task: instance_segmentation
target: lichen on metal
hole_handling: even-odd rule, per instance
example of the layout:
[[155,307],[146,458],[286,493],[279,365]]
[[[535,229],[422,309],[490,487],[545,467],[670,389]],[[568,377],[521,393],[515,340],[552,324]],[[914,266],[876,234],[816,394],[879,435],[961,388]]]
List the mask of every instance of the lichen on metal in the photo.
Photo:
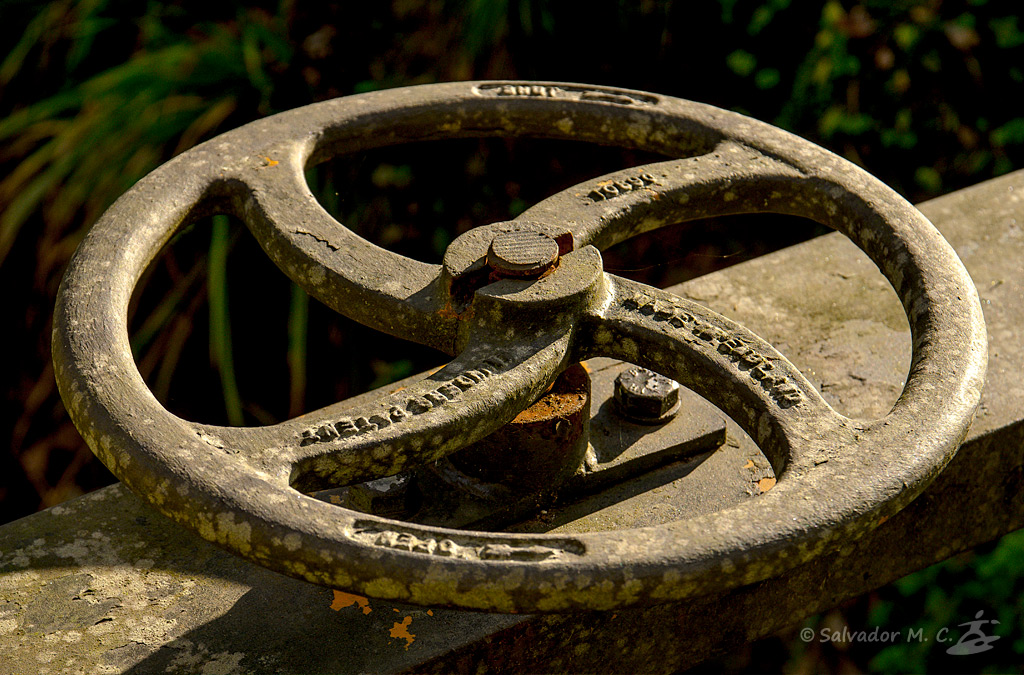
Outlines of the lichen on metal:
[[[97,223],[72,260],[59,293],[54,324],[55,373],[72,417],[93,450],[124,483],[163,513],[216,543],[272,569],[323,585],[401,601],[513,612],[604,609],[684,598],[755,582],[800,564],[868,531],[909,503],[952,458],[978,406],[986,365],[986,336],[977,292],[955,253],[920,213],[883,184],[839,157],[767,124],[708,106],[644,92],[562,83],[470,82],[395,89],[323,102],[254,122],[176,157],[131,188]],[[303,492],[391,475],[452,453],[509,422],[543,393],[567,365],[596,356],[619,358],[672,378],[716,404],[751,435],[771,462],[779,483],[768,492],[729,509],[657,527],[572,535],[472,532],[404,523],[357,513],[309,497]],[[337,404],[267,428],[226,428],[187,422],[168,413],[146,388],[129,350],[125,310],[143,270],[180,227],[213,212],[240,217],[280,269],[329,307],[373,327],[453,354],[449,365],[403,391],[351,408]],[[914,337],[912,367],[902,394],[890,413],[877,420],[850,419],[836,412],[779,352],[752,332],[695,302],[603,272],[598,250],[662,225],[705,216],[770,210],[812,218],[844,233],[873,259],[903,302]],[[315,201],[305,183],[304,169],[334,155],[409,141],[482,136],[565,138],[658,152],[673,159],[604,175],[551,196],[509,223],[483,225],[453,241],[441,266],[424,264],[375,247],[338,223]],[[510,230],[532,230],[559,243],[557,264],[534,280],[489,275],[486,256],[495,238]]]

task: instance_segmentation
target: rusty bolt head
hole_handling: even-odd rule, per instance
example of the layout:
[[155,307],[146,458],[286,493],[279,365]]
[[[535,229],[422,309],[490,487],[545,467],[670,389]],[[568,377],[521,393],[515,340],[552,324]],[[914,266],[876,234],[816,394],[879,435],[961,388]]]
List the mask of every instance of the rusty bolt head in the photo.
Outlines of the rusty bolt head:
[[544,233],[530,230],[518,230],[498,234],[492,241],[487,254],[487,262],[499,275],[507,277],[524,278],[536,278],[552,267],[559,260],[559,246],[555,239]]
[[619,374],[615,382],[614,398],[620,413],[630,421],[646,424],[660,424],[666,422],[675,416],[679,409],[679,383],[645,368],[633,367]]

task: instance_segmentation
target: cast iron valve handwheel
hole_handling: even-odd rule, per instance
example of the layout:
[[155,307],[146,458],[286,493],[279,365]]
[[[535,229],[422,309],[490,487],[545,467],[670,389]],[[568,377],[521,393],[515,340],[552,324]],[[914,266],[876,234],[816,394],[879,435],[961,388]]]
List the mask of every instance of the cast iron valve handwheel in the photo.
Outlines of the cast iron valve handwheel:
[[[121,480],[158,510],[208,539],[262,565],[312,582],[411,603],[506,611],[603,609],[684,598],[765,579],[866,532],[910,502],[953,457],[979,403],[987,359],[985,328],[976,289],[956,254],[921,214],[891,190],[847,161],[772,126],[709,106],[642,92],[569,84],[476,81],[376,92],[319,103],[258,121],[213,139],[158,168],[117,201],[83,241],[65,276],[56,307],[53,350],[60,391],[77,426],[96,454]],[[653,369],[700,393],[737,421],[763,449],[779,479],[772,491],[724,511],[655,527],[570,535],[520,535],[451,530],[404,523],[345,510],[301,492],[392,474],[434,460],[488,434],[536,399],[567,364],[597,356],[614,357]],[[188,422],[167,412],[145,386],[129,350],[126,309],[140,275],[180,226],[216,211],[242,218],[280,269],[326,305],[365,324],[456,355],[448,366],[410,388],[352,410],[336,405],[266,428],[226,428]],[[907,312],[913,337],[913,360],[905,388],[889,415],[874,421],[848,419],[831,409],[803,376],[775,349],[745,328],[689,300],[603,272],[599,249],[662,225],[705,216],[759,211],[804,215],[843,232],[867,253],[893,285]],[[419,263],[371,245],[332,219],[311,195],[303,169],[340,153],[412,141],[482,136],[523,136],[583,140],[656,152],[676,159],[619,171],[555,194],[513,221],[475,228],[452,243],[441,266]],[[493,283],[484,269],[488,256],[508,276]]]

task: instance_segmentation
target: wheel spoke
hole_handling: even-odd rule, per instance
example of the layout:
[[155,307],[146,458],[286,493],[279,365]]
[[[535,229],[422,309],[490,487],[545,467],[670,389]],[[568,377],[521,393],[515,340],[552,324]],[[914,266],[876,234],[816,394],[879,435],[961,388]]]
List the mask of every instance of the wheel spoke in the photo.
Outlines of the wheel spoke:
[[515,345],[478,344],[470,347],[442,369],[408,387],[385,394],[377,400],[350,408],[342,402],[270,427],[220,427],[194,424],[198,435],[217,447],[227,448],[267,474],[286,478],[293,487],[305,491],[349,484],[395,473],[442,457],[491,433],[539,397],[560,371],[567,359],[568,332],[553,332],[548,336]]
[[644,285],[609,275],[611,300],[602,310],[591,317],[592,355],[617,358],[643,366],[676,380],[706,398],[730,415],[762,448],[778,472],[786,468],[828,460],[828,448],[819,442],[850,421],[835,412],[797,369],[767,342],[742,326],[690,300]]
[[242,209],[246,222],[272,260],[294,281],[312,295],[339,313],[380,331],[434,347],[446,353],[453,354],[456,323],[454,315],[442,311],[447,305],[447,291],[440,282],[440,266],[422,263],[381,248],[365,240],[334,219],[311,194],[303,176],[300,152],[278,151],[275,155],[283,158],[274,167],[250,169],[245,176],[246,202]]
[[577,246],[592,244],[602,249],[641,233],[671,224],[704,217],[762,211],[787,211],[793,208],[785,202],[805,175],[795,167],[736,141],[726,140],[719,143],[711,153],[644,165],[608,174],[566,189],[536,204],[521,215],[520,220],[565,224],[572,233]]

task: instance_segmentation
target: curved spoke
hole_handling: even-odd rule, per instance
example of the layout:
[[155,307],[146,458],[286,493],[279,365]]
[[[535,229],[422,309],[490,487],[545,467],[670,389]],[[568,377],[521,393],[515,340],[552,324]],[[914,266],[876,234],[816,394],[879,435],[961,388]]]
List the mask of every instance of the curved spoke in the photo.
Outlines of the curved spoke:
[[468,348],[444,368],[409,387],[386,394],[376,401],[349,408],[342,402],[271,427],[219,427],[195,424],[199,436],[216,447],[229,449],[265,473],[287,479],[293,487],[305,491],[357,482],[400,472],[406,468],[433,461],[491,433],[539,397],[566,364],[569,333],[552,331],[548,336],[511,345],[479,343]]
[[302,173],[301,153],[297,150],[277,154],[283,159],[274,166],[251,169],[243,178],[250,186],[244,210],[246,223],[275,264],[309,293],[336,311],[375,329],[431,346],[447,353],[453,353],[456,321],[452,314],[443,312],[447,302],[447,291],[440,283],[440,266],[422,263],[381,248],[365,240],[338,222],[318,203],[309,190]]
[[571,187],[536,204],[520,216],[521,220],[566,224],[573,235],[577,247],[590,244],[602,249],[641,233],[674,223],[710,216],[762,211],[793,211],[791,186],[806,176],[797,168],[734,140],[721,141],[709,154],[649,164],[611,173]]
[[829,459],[829,446],[820,441],[851,422],[834,411],[795,367],[771,345],[742,326],[687,299],[645,285],[608,275],[611,299],[601,312],[591,317],[592,355],[618,358],[646,367],[676,380],[715,403],[755,439],[778,472]]

